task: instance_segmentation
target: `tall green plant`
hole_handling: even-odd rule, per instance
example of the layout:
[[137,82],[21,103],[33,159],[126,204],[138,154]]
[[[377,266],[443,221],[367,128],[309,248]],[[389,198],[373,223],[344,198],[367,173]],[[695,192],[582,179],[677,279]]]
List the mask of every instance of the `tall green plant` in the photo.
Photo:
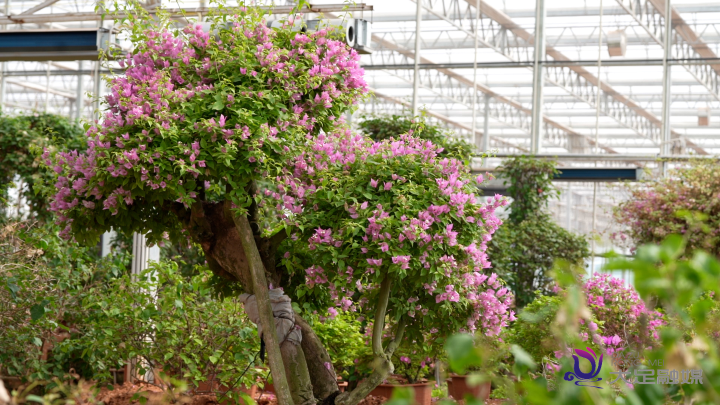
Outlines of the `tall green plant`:
[[509,216],[510,222],[519,223],[531,216],[547,215],[544,210],[547,206],[550,199],[559,196],[559,192],[552,184],[553,177],[558,173],[555,161],[538,159],[526,156],[520,156],[506,161],[499,169],[509,186],[507,192],[513,200]]
[[533,301],[538,292],[542,295],[552,294],[553,281],[549,274],[555,260],[562,259],[574,264],[579,264],[590,255],[587,241],[581,236],[570,232],[557,225],[546,211],[550,199],[559,196],[559,191],[552,185],[552,180],[557,171],[554,161],[535,159],[531,157],[523,156],[507,160],[499,169],[509,186],[508,192],[512,199],[508,221],[500,227],[489,243],[488,255],[495,271],[507,282],[515,294],[517,307],[522,307]]

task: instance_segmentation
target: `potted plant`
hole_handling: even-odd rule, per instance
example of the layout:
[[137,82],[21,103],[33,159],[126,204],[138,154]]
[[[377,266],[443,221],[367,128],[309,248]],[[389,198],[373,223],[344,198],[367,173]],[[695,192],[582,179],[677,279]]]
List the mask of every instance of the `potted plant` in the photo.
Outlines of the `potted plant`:
[[510,353],[508,345],[503,338],[504,334],[500,336],[490,337],[483,334],[477,334],[474,339],[475,345],[481,355],[480,364],[468,367],[466,370],[453,370],[460,373],[452,373],[447,380],[448,388],[448,395],[453,397],[456,400],[462,400],[469,396],[486,401],[490,396],[493,376],[494,378],[501,374],[505,374],[509,371],[506,360],[510,359]]
[[413,391],[414,402],[419,405],[431,405],[432,388],[431,384],[425,379],[411,381],[400,375],[395,374],[389,377],[381,384],[371,391],[370,396],[374,396],[387,398],[391,398],[393,391],[397,388],[411,388]]
[[435,365],[433,359],[437,357],[440,346],[433,334],[427,333],[422,343],[406,341],[399,347],[393,357],[393,363],[395,367],[394,374],[388,378],[373,391],[370,395],[390,398],[394,389],[399,387],[412,388],[416,404],[430,405],[432,393],[432,383],[426,379],[431,373]]

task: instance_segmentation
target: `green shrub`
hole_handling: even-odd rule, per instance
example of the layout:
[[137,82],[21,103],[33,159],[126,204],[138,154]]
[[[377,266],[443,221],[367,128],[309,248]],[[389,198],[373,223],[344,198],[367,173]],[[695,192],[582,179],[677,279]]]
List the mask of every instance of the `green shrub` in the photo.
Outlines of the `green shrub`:
[[505,161],[499,170],[509,183],[508,193],[513,199],[508,220],[497,230],[488,244],[488,256],[495,272],[505,280],[514,293],[516,305],[521,308],[533,301],[537,293],[544,295],[550,294],[554,285],[553,281],[549,274],[555,261],[560,259],[575,265],[582,265],[585,258],[590,256],[588,242],[583,236],[572,233],[557,225],[546,211],[549,200],[558,196],[559,192],[552,184],[553,176],[557,173],[556,162],[521,156]]
[[[52,114],[34,114],[11,116],[0,112],[0,221],[7,221],[9,217],[15,216],[16,207],[11,207],[7,204],[8,190],[11,186],[22,186],[20,197],[23,203],[28,205],[30,209],[28,217],[45,221],[51,218],[48,212],[48,199],[38,192],[43,188],[43,183],[50,181],[53,177],[52,170],[41,163],[40,156],[33,151],[41,151],[43,147],[47,147],[54,144],[59,150],[67,150],[78,149],[84,146],[85,140],[81,126],[63,117]],[[12,183],[19,180],[18,184]]]
[[532,357],[537,363],[541,362],[544,357],[554,357],[554,352],[560,348],[551,328],[563,299],[558,296],[539,296],[531,303],[524,308],[508,332],[510,342],[522,346]]
[[[203,267],[192,279],[181,276],[175,263],[167,261],[153,264],[149,270],[133,279],[122,266],[126,259],[122,254],[98,260],[90,250],[60,239],[55,228],[34,228],[22,223],[6,226],[0,233],[0,332],[0,374],[20,377],[26,380],[49,380],[53,378],[65,381],[75,378],[69,372],[72,367],[78,377],[100,381],[110,381],[110,369],[119,368],[132,358],[140,359],[139,373],[143,374],[149,366],[195,385],[212,377],[221,384],[229,386],[235,383],[251,386],[259,373],[254,360],[260,348],[255,325],[248,321],[241,304],[235,297],[219,297],[209,282],[211,272]],[[47,360],[41,360],[42,348],[53,344]]]
[[355,381],[363,374],[364,366],[372,357],[372,351],[367,342],[369,338],[361,333],[362,324],[357,318],[357,314],[347,311],[342,311],[333,319],[328,319],[321,321],[317,318],[313,319],[313,329],[327,350],[336,372],[348,381]]

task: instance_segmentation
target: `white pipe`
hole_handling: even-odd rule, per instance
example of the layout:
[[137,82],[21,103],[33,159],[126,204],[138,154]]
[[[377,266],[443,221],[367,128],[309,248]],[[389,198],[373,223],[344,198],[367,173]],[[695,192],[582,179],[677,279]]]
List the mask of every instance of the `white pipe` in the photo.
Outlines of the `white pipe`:
[[[672,12],[670,0],[665,0],[665,19],[664,36],[663,40],[664,44],[663,61],[663,94],[661,135],[662,143],[660,149],[660,153],[664,155],[670,155],[672,150],[669,142],[671,138],[670,123],[671,87],[671,68],[668,62],[672,54]],[[664,177],[667,173],[667,166],[664,162],[662,166]]]

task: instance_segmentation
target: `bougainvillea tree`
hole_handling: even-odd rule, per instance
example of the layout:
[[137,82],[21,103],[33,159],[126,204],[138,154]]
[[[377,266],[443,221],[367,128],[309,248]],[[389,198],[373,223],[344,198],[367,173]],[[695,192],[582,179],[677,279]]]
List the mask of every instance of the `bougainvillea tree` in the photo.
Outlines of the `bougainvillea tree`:
[[[500,223],[493,211],[506,202],[498,196],[486,203],[475,196],[480,177],[474,179],[469,176],[469,168],[458,160],[437,157],[439,149],[430,142],[407,135],[377,143],[347,130],[340,130],[327,135],[320,135],[311,150],[295,158],[293,177],[287,177],[282,185],[285,195],[275,198],[294,199],[295,205],[285,205],[286,209],[299,213],[301,199],[305,208],[301,215],[287,217],[287,222],[294,225],[294,231],[284,246],[289,248],[282,261],[291,274],[301,279],[295,286],[293,296],[309,308],[328,308],[331,313],[343,310],[368,312],[369,328],[373,329],[372,347],[378,364],[365,387],[370,389],[394,369],[390,357],[397,346],[405,341],[425,342],[435,339],[434,334],[444,337],[458,330],[479,331],[496,336],[513,316],[508,310],[513,298],[495,274],[485,274],[490,265],[485,252],[487,243]],[[349,395],[359,400],[367,395],[362,384]],[[392,342],[383,346],[384,331]],[[393,325],[391,331],[386,329],[386,316]]]
[[[270,351],[270,366],[278,389],[277,370],[292,364],[287,374],[294,404],[321,402],[353,405],[394,369],[389,357],[404,338],[418,338],[422,330],[452,331],[480,329],[492,336],[513,317],[508,308],[513,298],[493,274],[484,274],[489,265],[483,250],[499,222],[492,213],[504,201],[499,198],[487,204],[474,197],[475,186],[462,162],[437,158],[438,147],[409,136],[377,143],[349,132],[338,118],[367,92],[358,55],[325,30],[305,34],[287,28],[269,29],[257,10],[241,8],[216,18],[209,32],[196,25],[177,31],[160,12],[158,19],[135,18],[129,26],[134,49],[124,60],[125,74],[111,79],[103,123],[89,127],[87,151],[45,155],[58,174],[52,207],[67,236],[90,244],[111,227],[121,231],[146,233],[151,242],[191,238],[202,247],[210,269],[267,304],[267,286],[283,289],[307,310],[329,311],[358,310],[373,316],[374,373],[354,391],[340,396],[330,358],[308,323],[298,313],[294,319],[303,334],[301,347],[287,351],[278,365]],[[261,317],[264,331],[273,322]],[[385,333],[393,341],[383,345]]]

